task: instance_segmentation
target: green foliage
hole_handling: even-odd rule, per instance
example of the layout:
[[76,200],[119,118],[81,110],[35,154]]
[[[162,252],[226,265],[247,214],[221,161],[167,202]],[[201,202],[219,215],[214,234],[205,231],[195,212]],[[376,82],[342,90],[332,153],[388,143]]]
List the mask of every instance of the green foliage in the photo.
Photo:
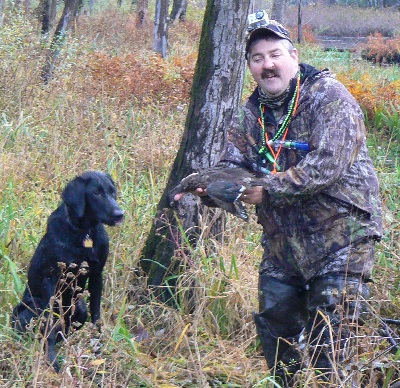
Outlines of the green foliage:
[[131,334],[123,319],[125,312],[126,305],[126,301],[123,301],[117,318],[115,326],[112,333],[112,338],[115,342],[117,347],[121,345],[121,344],[126,345],[128,349],[131,356],[135,356],[137,353],[137,349],[134,343],[134,339],[133,339]]
[[0,137],[1,141],[0,145],[2,149],[12,148],[17,141],[23,141],[24,138],[31,135],[30,124],[30,117],[24,117],[24,113],[22,110],[16,122],[9,122],[4,112],[1,116],[0,121]]
[[374,128],[378,128],[383,132],[393,141],[400,143],[400,105],[396,106],[390,101],[389,104],[385,106],[382,106],[378,109],[376,109],[374,119]]
[[24,13],[20,12],[11,12],[9,17],[0,30],[0,57],[3,67],[8,66],[12,64],[6,60],[9,59],[14,60],[15,58],[22,59],[26,53],[25,50],[30,47],[30,34],[32,31],[32,27],[29,19],[25,17]]

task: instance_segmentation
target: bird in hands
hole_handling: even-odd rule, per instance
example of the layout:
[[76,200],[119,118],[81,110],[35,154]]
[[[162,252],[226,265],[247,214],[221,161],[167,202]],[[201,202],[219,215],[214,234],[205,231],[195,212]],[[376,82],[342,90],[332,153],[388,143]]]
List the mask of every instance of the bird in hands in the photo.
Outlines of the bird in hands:
[[176,206],[175,196],[180,193],[187,193],[194,192],[199,188],[205,190],[208,199],[204,202],[210,206],[219,207],[236,216],[243,220],[248,221],[249,217],[245,207],[241,200],[244,192],[248,187],[262,185],[259,177],[245,169],[238,167],[218,166],[213,168],[205,169],[196,173],[191,174],[182,179],[180,183],[169,193],[169,202],[171,207]]

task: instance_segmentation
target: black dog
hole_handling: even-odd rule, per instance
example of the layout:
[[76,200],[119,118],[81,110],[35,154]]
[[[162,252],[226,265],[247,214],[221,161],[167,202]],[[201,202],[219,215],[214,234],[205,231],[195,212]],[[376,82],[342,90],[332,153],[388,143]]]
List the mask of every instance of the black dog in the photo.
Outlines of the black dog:
[[87,306],[83,296],[87,281],[90,298],[90,306],[91,322],[96,323],[100,317],[100,305],[102,290],[102,271],[107,259],[109,248],[109,239],[103,224],[111,226],[121,223],[124,214],[116,202],[116,190],[112,178],[107,174],[94,171],[89,171],[69,182],[62,194],[63,202],[49,217],[46,233],[40,242],[32,258],[28,272],[28,283],[21,302],[14,308],[12,320],[14,328],[23,333],[34,317],[42,322],[41,332],[46,338],[48,358],[55,370],[60,370],[57,362],[55,344],[63,338],[70,330],[71,326],[78,328],[84,324],[88,316]]

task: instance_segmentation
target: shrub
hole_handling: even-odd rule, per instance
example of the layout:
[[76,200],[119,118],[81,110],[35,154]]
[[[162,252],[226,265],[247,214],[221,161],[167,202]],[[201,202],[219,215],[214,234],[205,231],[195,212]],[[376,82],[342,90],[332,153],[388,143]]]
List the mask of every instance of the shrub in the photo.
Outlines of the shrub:
[[[301,43],[317,43],[317,39],[315,34],[310,24],[307,24],[302,26],[302,35],[303,42]],[[290,37],[291,35],[293,41],[296,42],[298,38],[298,29],[296,28],[290,28]]]
[[382,63],[393,64],[395,63],[400,64],[400,37],[396,38],[388,39],[384,37],[381,33],[377,32],[368,36],[366,44],[362,50],[362,57],[375,63],[384,64]]
[[193,56],[176,58],[171,62],[167,62],[155,54],[149,57],[147,63],[138,60],[135,55],[131,54],[124,56],[111,56],[98,52],[91,55],[88,66],[92,77],[91,92],[95,94],[99,94],[108,95],[112,97],[118,97],[121,104],[134,97],[139,101],[159,103],[165,106],[177,105],[180,101],[188,99],[192,81],[195,61]]
[[342,73],[337,75],[337,78],[345,85],[360,104],[365,111],[369,119],[373,118],[377,110],[387,107],[391,105],[400,107],[400,80],[389,81],[382,79],[377,79],[369,74],[363,74],[360,78],[354,77],[355,69],[346,74]]

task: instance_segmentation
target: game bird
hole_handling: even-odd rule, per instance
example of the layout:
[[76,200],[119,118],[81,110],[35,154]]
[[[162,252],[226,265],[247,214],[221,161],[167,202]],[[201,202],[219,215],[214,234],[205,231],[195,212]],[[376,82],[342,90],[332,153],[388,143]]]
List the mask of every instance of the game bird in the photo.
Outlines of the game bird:
[[249,218],[245,207],[240,199],[243,193],[247,188],[252,186],[261,185],[259,177],[252,173],[242,168],[237,167],[217,166],[219,167],[208,168],[196,173],[191,174],[181,180],[181,182],[169,193],[170,202],[170,206],[173,207],[177,204],[174,198],[176,194],[192,192],[197,188],[205,189],[208,196],[216,206],[221,208],[247,222]]

